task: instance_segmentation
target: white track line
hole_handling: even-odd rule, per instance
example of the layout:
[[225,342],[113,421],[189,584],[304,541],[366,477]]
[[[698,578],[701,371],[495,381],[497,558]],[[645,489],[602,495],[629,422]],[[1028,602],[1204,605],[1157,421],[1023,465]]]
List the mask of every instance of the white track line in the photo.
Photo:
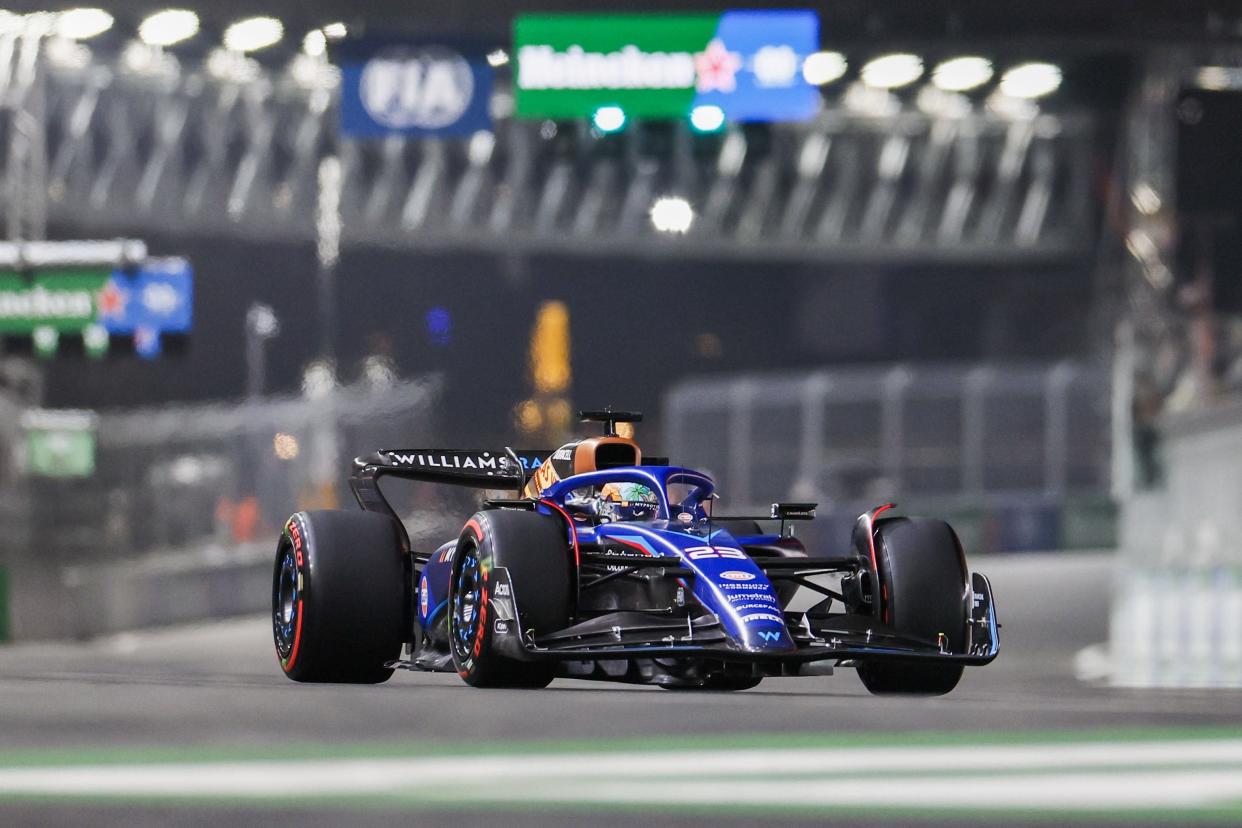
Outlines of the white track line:
[[461,755],[435,757],[44,767],[0,769],[0,794],[31,794],[266,798],[282,794],[294,779],[299,796],[394,795],[456,802],[463,769],[488,783],[472,787],[472,798],[534,802],[639,802],[738,805],[819,805],[842,804],[979,808],[1122,808],[1224,805],[1242,803],[1242,739],[1044,744],[921,746],[872,748],[735,749],[601,753]]
[[977,809],[1083,810],[1176,809],[1232,805],[1242,801],[1242,767],[1216,770],[1124,772],[1113,774],[1090,772],[1050,775],[1005,775],[993,777],[928,777],[872,778],[864,780],[754,780],[619,782],[577,784],[571,779],[556,785],[546,783],[530,788],[486,788],[470,795],[477,800],[670,805],[769,806],[943,808],[965,811]]

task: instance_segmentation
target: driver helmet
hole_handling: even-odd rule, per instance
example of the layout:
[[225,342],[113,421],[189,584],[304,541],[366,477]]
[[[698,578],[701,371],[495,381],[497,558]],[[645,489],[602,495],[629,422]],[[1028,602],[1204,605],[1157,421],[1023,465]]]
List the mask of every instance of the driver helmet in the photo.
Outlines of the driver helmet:
[[600,498],[614,505],[611,510],[619,520],[649,519],[655,516],[659,501],[654,489],[641,483],[615,482],[607,484],[600,489]]

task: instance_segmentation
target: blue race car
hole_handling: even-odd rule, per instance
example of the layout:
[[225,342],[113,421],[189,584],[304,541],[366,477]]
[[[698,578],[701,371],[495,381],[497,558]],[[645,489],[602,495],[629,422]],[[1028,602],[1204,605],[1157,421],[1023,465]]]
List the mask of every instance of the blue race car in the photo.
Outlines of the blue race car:
[[[553,451],[384,450],[357,460],[350,483],[362,511],[301,511],[288,519],[278,545],[273,592],[274,639],[285,675],[300,682],[378,683],[398,669],[457,672],[469,685],[484,687],[544,687],[557,677],[653,684],[668,689],[744,690],[769,677],[831,673],[834,666],[852,666],[872,693],[944,694],[955,688],[966,665],[986,665],[999,653],[998,625],[988,578],[968,570],[963,547],[949,524],[935,519],[890,516],[885,505],[858,517],[850,546],[829,555],[809,554],[790,529],[793,521],[813,519],[816,504],[778,503],[762,517],[714,516],[715,486],[708,475],[644,455],[635,441],[618,435],[616,424],[641,420],[639,413],[582,411],[583,420],[605,423],[605,435],[578,440]],[[460,535],[431,551],[412,549],[405,529],[378,487],[383,476],[514,492],[512,497],[492,499],[465,521]],[[779,523],[778,531],[762,530],[760,521]]]

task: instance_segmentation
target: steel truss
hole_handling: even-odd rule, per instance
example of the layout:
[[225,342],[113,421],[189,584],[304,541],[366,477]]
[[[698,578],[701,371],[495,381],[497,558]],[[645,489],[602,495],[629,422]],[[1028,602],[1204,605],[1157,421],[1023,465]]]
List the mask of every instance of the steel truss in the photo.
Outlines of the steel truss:
[[[328,87],[298,85],[289,74],[263,70],[247,82],[220,79],[201,69],[138,73],[98,57],[76,66],[57,65],[41,57],[38,106],[5,109],[11,141],[19,118],[40,117],[43,123],[19,134],[45,139],[48,219],[96,235],[143,229],[231,236],[314,239],[317,174],[324,157],[339,155],[342,173],[341,208],[345,242],[421,248],[542,249],[807,259],[894,259],[1056,257],[1088,249],[1093,235],[1089,183],[1092,144],[1089,118],[1045,115],[1012,119],[978,110],[957,117],[932,117],[913,109],[874,118],[832,106],[809,124],[739,126],[714,135],[697,135],[686,124],[638,124],[617,135],[600,136],[586,122],[552,124],[497,118],[496,129],[459,140],[344,142],[337,139],[335,93]],[[695,222],[684,236],[661,235],[648,220],[650,205],[660,195],[684,196],[695,209]],[[31,176],[9,165],[5,193],[27,195]],[[493,103],[507,109],[508,92],[501,90]]]

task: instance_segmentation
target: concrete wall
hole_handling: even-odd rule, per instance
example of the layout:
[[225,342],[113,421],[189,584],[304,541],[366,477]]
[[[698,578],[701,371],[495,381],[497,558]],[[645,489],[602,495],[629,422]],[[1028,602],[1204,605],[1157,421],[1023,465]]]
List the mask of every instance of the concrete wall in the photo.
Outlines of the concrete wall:
[[265,611],[271,606],[271,571],[275,547],[274,541],[226,547],[206,543],[182,550],[154,553],[144,558],[64,567],[35,559],[16,559],[9,567],[10,591],[10,635],[13,640],[83,639],[123,630],[158,626]]
[[1136,494],[1123,504],[1120,529],[1119,574],[1110,628],[1111,671],[1114,684],[1134,686],[1215,686],[1242,687],[1242,399],[1201,412],[1168,418],[1161,426],[1165,482],[1161,489]]

